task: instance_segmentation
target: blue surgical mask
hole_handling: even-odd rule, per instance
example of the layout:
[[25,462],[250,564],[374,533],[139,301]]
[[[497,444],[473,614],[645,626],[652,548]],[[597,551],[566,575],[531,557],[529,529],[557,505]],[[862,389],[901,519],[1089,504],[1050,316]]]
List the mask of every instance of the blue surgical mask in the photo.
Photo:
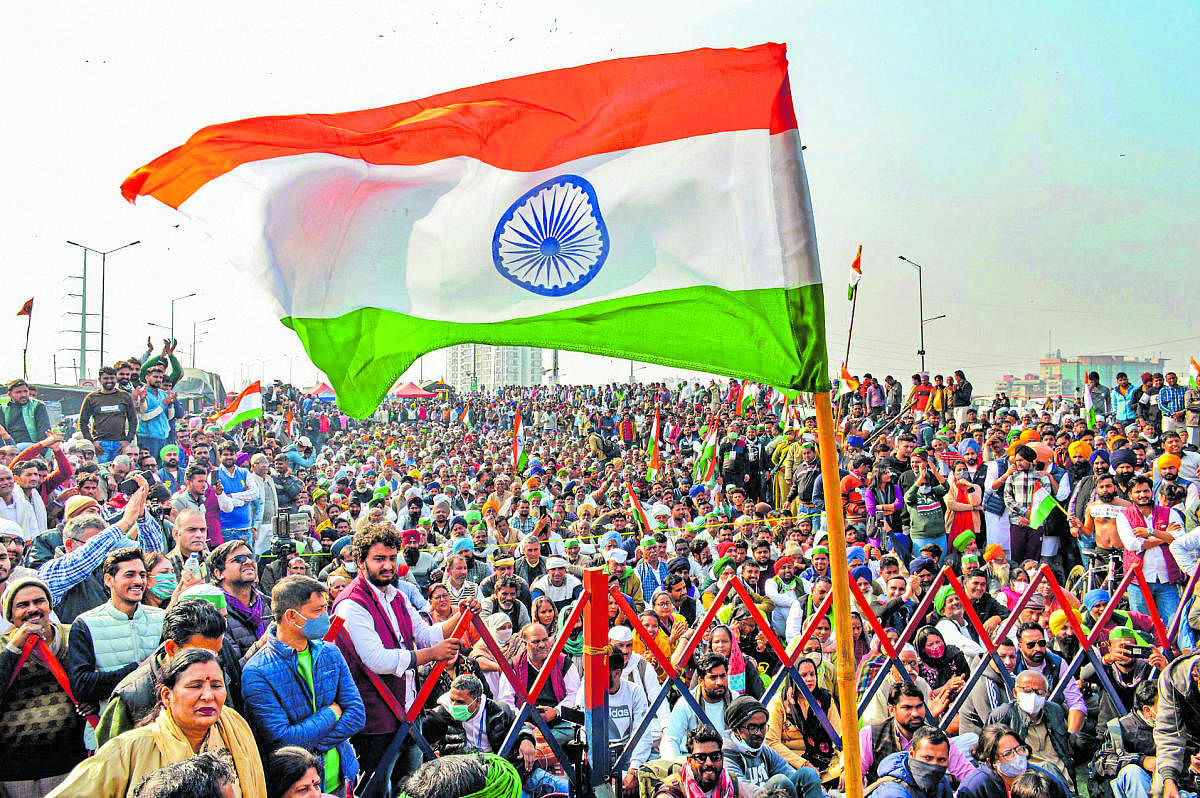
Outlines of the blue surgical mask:
[[296,613],[305,620],[300,629],[308,640],[322,640],[329,630],[331,621],[328,613],[323,614],[315,618],[308,618],[299,613]]
[[150,589],[151,593],[157,598],[162,599],[169,599],[174,592],[178,584],[176,575],[172,572],[166,572],[161,574],[155,575],[153,584]]

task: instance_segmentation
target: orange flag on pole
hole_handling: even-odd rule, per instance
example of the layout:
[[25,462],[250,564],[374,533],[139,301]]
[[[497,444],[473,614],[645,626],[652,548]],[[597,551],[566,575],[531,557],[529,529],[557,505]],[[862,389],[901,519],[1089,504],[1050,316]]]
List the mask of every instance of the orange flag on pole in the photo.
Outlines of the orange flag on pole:
[[17,314],[18,317],[23,316],[31,316],[33,307],[33,298],[29,298],[21,307]]

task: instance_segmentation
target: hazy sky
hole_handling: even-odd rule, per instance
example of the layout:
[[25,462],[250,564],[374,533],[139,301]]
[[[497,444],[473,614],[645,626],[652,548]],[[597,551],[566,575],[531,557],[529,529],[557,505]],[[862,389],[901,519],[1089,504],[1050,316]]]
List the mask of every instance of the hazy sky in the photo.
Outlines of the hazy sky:
[[[850,370],[908,374],[917,368],[916,274],[899,253],[925,266],[925,316],[947,315],[926,325],[929,370],[966,369],[981,393],[999,374],[1032,372],[1049,344],[1067,354],[1163,354],[1179,372],[1200,346],[1195,318],[1200,230],[1200,88],[1194,32],[1200,28],[1200,6],[1194,3],[729,2],[718,0],[583,3],[521,2],[210,2],[202,5],[144,1],[6,4],[0,7],[0,91],[6,118],[0,130],[6,189],[0,203],[0,269],[7,345],[0,349],[0,376],[19,374],[25,322],[10,315],[35,296],[29,375],[49,380],[56,349],[60,368],[77,358],[76,312],[80,253],[67,239],[104,251],[140,238],[141,244],[109,258],[106,360],[142,352],[150,321],[167,325],[169,298],[199,292],[176,305],[176,333],[187,365],[194,321],[214,317],[200,343],[197,365],[221,372],[230,387],[263,374],[309,383],[318,376],[296,341],[213,244],[179,215],[150,200],[130,207],[117,190],[125,175],[207,124],[266,114],[345,111],[390,104],[489,80],[613,57],[780,40],[789,46],[792,84],[811,188],[825,280],[832,369],[843,357],[848,314],[844,279],[856,245],[864,244],[863,277]],[[628,377],[626,361],[564,353],[563,378],[578,382]],[[98,262],[89,263],[91,313],[99,310]],[[426,356],[425,377],[439,376],[445,357]],[[641,380],[674,373],[651,365],[637,373]]]

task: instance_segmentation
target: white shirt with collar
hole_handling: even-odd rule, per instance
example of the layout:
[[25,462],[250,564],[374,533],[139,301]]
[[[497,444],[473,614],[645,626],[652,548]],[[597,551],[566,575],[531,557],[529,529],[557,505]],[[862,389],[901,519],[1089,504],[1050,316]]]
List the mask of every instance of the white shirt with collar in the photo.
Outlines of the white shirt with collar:
[[[347,600],[338,603],[333,613],[345,620],[345,627],[354,645],[356,653],[367,668],[379,674],[392,674],[403,677],[416,674],[416,653],[403,646],[395,649],[386,648],[380,639],[371,616],[366,609],[356,602]],[[408,610],[413,630],[413,642],[416,648],[427,648],[443,640],[444,636],[440,625],[429,625],[410,604],[405,596],[392,585],[381,589],[367,582],[383,609],[384,617],[396,638],[400,639],[398,623],[392,604],[398,595]],[[405,678],[405,704],[410,707],[416,696],[415,678]]]

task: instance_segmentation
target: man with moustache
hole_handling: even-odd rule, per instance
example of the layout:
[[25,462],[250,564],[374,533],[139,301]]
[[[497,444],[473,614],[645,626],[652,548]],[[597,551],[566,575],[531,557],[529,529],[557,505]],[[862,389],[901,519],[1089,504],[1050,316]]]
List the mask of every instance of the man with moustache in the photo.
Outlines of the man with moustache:
[[710,796],[714,798],[735,798],[744,792],[736,779],[726,772],[724,766],[723,741],[721,733],[711,725],[699,725],[688,732],[686,742],[686,761],[680,773],[665,780],[655,793],[655,798],[694,798],[698,796]]
[[[405,595],[395,587],[401,540],[391,523],[365,523],[352,542],[358,573],[334,603],[334,614],[345,620],[344,634],[339,634],[336,642],[344,654],[364,702],[366,717],[365,727],[351,738],[360,763],[359,791],[369,783],[400,723],[389,704],[394,701],[408,710],[415,698],[417,669],[427,663],[450,659],[460,652],[461,641],[447,637],[465,611],[479,612],[480,606],[475,598],[461,600],[456,613],[441,625],[429,625],[414,611]],[[389,775],[395,793],[403,781],[420,765],[421,749],[413,742],[405,747]],[[386,699],[368,672],[374,673],[389,695]]]
[[70,627],[51,621],[51,592],[44,582],[32,576],[10,580],[2,599],[3,618],[12,627],[0,640],[0,682],[8,685],[4,698],[4,711],[0,716],[0,791],[7,795],[44,795],[62,780],[70,770],[87,756],[83,741],[84,720],[75,704],[40,657],[32,653],[27,657],[22,656],[29,638],[40,638],[59,662],[67,658]]

